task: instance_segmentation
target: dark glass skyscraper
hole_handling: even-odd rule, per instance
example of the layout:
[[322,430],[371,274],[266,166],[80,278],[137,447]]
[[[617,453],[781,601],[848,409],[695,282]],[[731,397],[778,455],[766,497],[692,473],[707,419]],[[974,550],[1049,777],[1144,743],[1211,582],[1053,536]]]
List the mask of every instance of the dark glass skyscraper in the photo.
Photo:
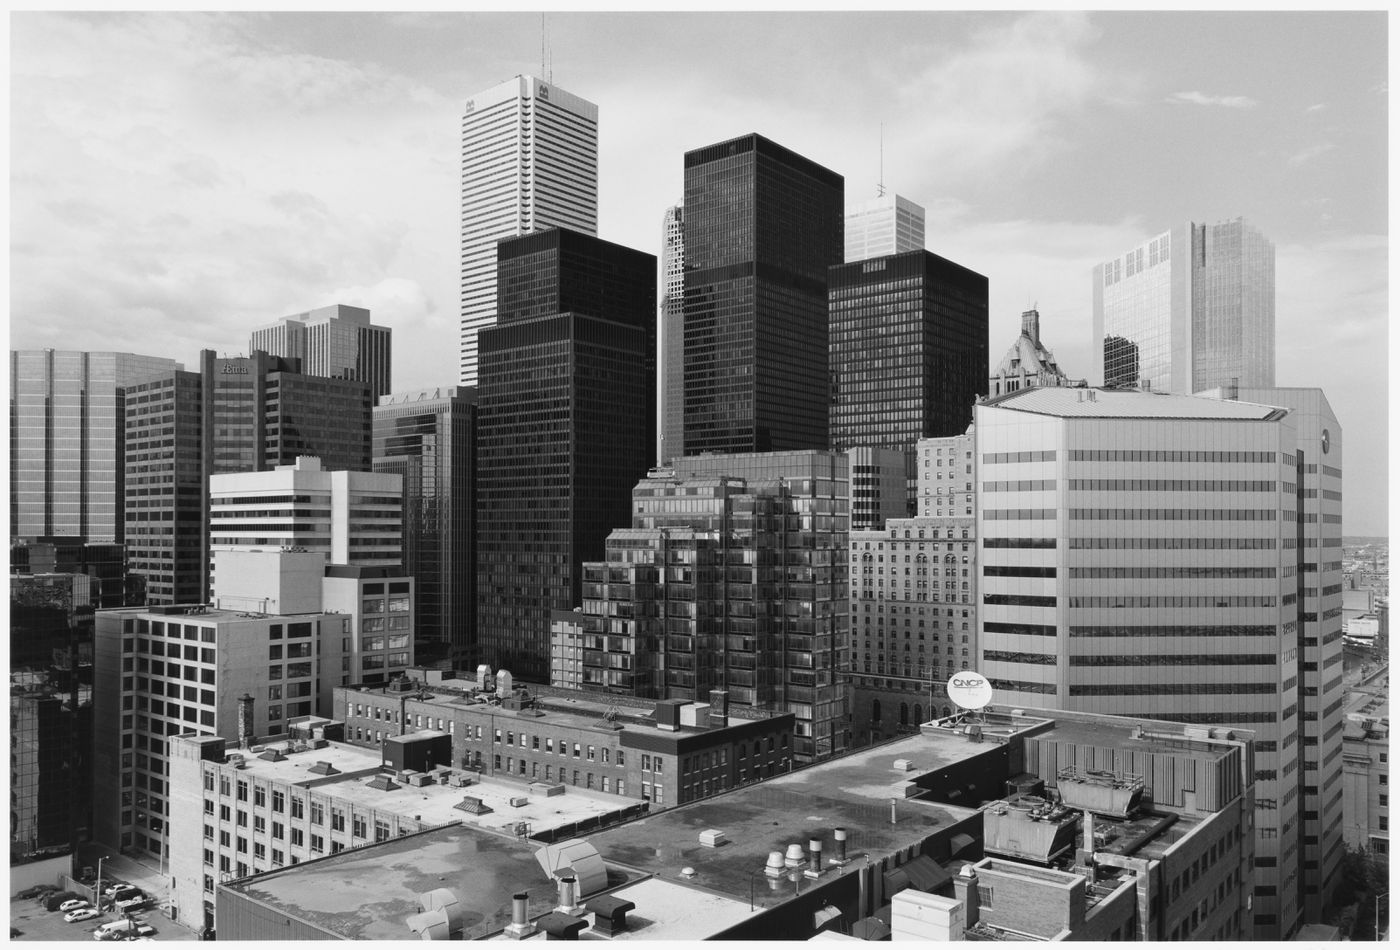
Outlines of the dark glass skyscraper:
[[836,450],[865,445],[910,449],[921,438],[953,436],[963,433],[971,422],[974,400],[988,392],[988,278],[929,252],[919,250],[832,267],[830,274],[831,444]]
[[608,532],[629,520],[631,487],[646,473],[654,453],[656,377],[656,257],[557,228],[500,241],[497,262],[497,325],[479,331],[477,512],[477,615],[478,659],[530,679],[548,681],[550,614],[580,604],[580,564],[603,557]]
[[686,455],[827,448],[829,396],[827,309],[827,268],[843,262],[844,180],[841,176],[754,133],[685,154],[684,221],[684,446]]
[[473,457],[476,419],[475,389],[450,387],[382,397],[373,412],[374,472],[397,473],[403,477],[403,547],[405,568],[416,580],[415,656],[419,662],[448,658],[470,661],[475,642],[475,469]]

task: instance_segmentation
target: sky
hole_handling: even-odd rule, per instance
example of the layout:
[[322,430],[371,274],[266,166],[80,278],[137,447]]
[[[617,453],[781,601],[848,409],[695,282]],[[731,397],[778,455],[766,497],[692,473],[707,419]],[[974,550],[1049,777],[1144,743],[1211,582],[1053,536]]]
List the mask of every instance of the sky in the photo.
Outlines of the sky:
[[[992,362],[1013,343],[1023,309],[1039,307],[1042,337],[1069,375],[1094,378],[1091,268],[1184,221],[1210,224],[1243,216],[1276,244],[1277,385],[1322,387],[1344,430],[1344,529],[1349,536],[1388,534],[1388,22],[1385,12],[1335,13],[550,13],[544,20],[552,82],[599,105],[600,238],[659,254],[664,208],[681,201],[684,151],[756,131],[844,175],[848,204],[876,196],[879,183],[927,208],[927,249],[989,277]],[[251,329],[332,302],[364,306],[393,331],[395,392],[457,383],[459,139],[462,106],[473,94],[520,73],[542,73],[539,14],[99,13],[11,13],[11,347],[143,352],[195,365],[200,349],[245,354]]]

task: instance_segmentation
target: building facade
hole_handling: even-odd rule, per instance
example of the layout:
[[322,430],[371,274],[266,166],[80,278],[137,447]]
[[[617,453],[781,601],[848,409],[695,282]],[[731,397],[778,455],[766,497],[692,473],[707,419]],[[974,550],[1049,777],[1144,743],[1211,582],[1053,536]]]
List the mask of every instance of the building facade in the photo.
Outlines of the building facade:
[[522,75],[487,89],[466,101],[461,129],[462,169],[461,227],[461,384],[471,386],[478,382],[478,331],[495,323],[497,240],[557,226],[594,236],[597,231],[598,201],[598,110],[594,104],[535,77]]
[[401,476],[403,484],[403,553],[405,569],[415,578],[418,602],[415,645],[419,662],[450,658],[468,659],[475,644],[475,444],[477,411],[475,390],[447,387],[382,397],[373,412],[374,472]]
[[1350,697],[1344,723],[1342,771],[1344,795],[1341,833],[1346,846],[1370,851],[1376,857],[1389,860],[1389,783],[1388,672],[1382,672],[1359,684]]
[[10,532],[12,539],[117,542],[124,541],[125,387],[145,379],[174,372],[181,367],[173,360],[127,353],[44,350],[10,351]]
[[1319,874],[1332,847],[1304,804],[1309,794],[1335,796],[1322,768],[1337,769],[1325,735],[1331,713],[1313,704],[1325,694],[1322,643],[1309,644],[1308,619],[1299,609],[1313,597],[1297,564],[1309,554],[1302,513],[1310,506],[1298,470],[1316,449],[1303,413],[1251,402],[1118,390],[1039,388],[1012,393],[977,407],[976,440],[980,476],[976,500],[981,568],[979,667],[1004,701],[1251,729],[1256,732],[1256,862],[1252,927],[1256,937],[1277,939],[1293,934],[1326,898],[1328,883]]
[[92,687],[48,681],[28,683],[12,682],[10,689],[10,745],[11,859],[50,849],[63,848],[86,837],[90,822],[92,783],[88,762],[92,733]]
[[833,267],[830,274],[831,443],[838,450],[861,444],[910,448],[921,438],[956,435],[967,429],[976,397],[986,394],[988,291],[987,278],[923,250]]
[[662,252],[660,260],[658,319],[658,441],[657,464],[664,465],[672,456],[682,454],[684,445],[684,231],[684,205],[677,205],[667,209],[663,216]]
[[1275,259],[1273,243],[1242,218],[1212,225],[1181,224],[1120,256],[1096,266],[1093,273],[1093,325],[1096,350],[1101,354],[1101,383],[1107,387],[1130,386],[1183,395],[1233,383],[1246,387],[1273,387],[1275,372]]
[[827,290],[828,268],[842,261],[844,178],[754,133],[686,153],[684,220],[684,455],[827,449],[829,404]]
[[652,471],[633,491],[632,526],[608,535],[606,560],[584,564],[583,607],[584,641],[583,678],[588,687],[652,698],[697,699],[722,689],[735,705],[796,715],[795,759],[800,762],[825,757],[850,747],[848,677],[842,660],[847,643],[847,474],[845,457],[837,452],[793,452],[678,459],[672,469]]
[[912,251],[922,251],[925,247],[925,208],[900,195],[888,193],[852,206],[845,211],[845,244],[844,263],[849,263]]
[[337,689],[335,715],[346,724],[345,741],[378,750],[388,738],[431,728],[450,737],[451,759],[440,764],[473,770],[481,779],[550,784],[629,797],[650,803],[653,809],[680,805],[777,774],[790,766],[793,717],[789,714],[752,718],[731,717],[723,694],[701,704],[678,700],[628,703],[624,698],[535,687],[489,692],[465,681],[439,681],[435,684],[415,683],[407,694],[396,685]]
[[1085,386],[1086,380],[1071,380],[1059,366],[1052,353],[1040,340],[1040,316],[1038,310],[1033,309],[1022,313],[1021,333],[993,371],[988,384],[987,394],[994,397],[1017,390],[1037,386]]
[[978,634],[978,562],[974,505],[975,465],[973,436],[967,435],[921,440],[917,446],[919,505],[917,517],[889,520],[881,530],[852,530],[850,548],[851,669],[853,693],[853,732],[858,739],[875,740],[917,729],[922,722],[953,712],[945,682],[957,672],[976,667]]
[[270,470],[216,475],[210,478],[210,551],[275,551],[292,548],[323,554],[326,564],[401,566],[403,562],[402,481],[398,474],[327,470],[318,458],[305,456]]
[[905,517],[913,513],[914,498],[909,471],[913,464],[913,452],[899,449],[867,446],[857,446],[846,449],[850,479],[850,527],[853,532],[883,528],[888,519]]
[[149,604],[199,603],[208,601],[208,493],[210,476],[228,473],[260,472],[295,463],[299,456],[316,456],[326,468],[368,473],[370,466],[370,418],[372,399],[368,383],[356,380],[309,376],[296,371],[300,362],[257,352],[248,357],[219,357],[207,349],[200,354],[201,373],[178,371],[128,387],[126,413],[126,530],[130,571],[143,577]]
[[580,604],[580,563],[602,556],[608,531],[627,520],[630,489],[646,471],[655,445],[655,257],[593,238],[556,229],[500,242],[498,324],[482,331],[477,452],[477,658],[539,682],[548,682],[550,615]]
[[370,310],[346,305],[331,305],[284,318],[271,325],[252,331],[248,352],[263,351],[275,356],[300,359],[301,372],[312,376],[341,378],[368,382],[372,396],[383,396],[391,391],[391,328],[370,324]]
[[167,825],[172,784],[168,773],[170,736],[191,731],[238,740],[240,735],[252,739],[285,733],[288,719],[313,713],[317,683],[328,669],[339,667],[343,642],[353,636],[348,617],[327,613],[273,614],[195,606],[177,605],[102,611],[97,615],[94,654],[94,839],[114,848],[133,849],[158,861],[188,842],[172,842]]

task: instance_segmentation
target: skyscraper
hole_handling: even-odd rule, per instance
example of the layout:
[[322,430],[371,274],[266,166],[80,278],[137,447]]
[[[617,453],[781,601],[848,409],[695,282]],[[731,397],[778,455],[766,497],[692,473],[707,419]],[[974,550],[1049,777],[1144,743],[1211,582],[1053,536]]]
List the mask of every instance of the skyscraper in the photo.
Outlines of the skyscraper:
[[478,332],[496,322],[496,243],[499,239],[557,226],[594,236],[597,230],[598,115],[596,105],[532,76],[518,76],[475,95],[466,103],[462,120],[461,257],[461,383],[474,386],[478,373]]
[[477,628],[479,660],[535,681],[548,681],[550,612],[579,605],[581,561],[602,557],[607,532],[628,520],[631,487],[646,473],[655,449],[656,260],[653,256],[561,228],[504,240],[498,245],[498,324],[482,331],[477,444]]
[[1247,387],[1272,387],[1275,374],[1275,264],[1273,244],[1241,218],[1214,225],[1183,224],[1093,269],[1094,338],[1105,386],[1139,386],[1157,391],[1187,394],[1233,383]]
[[1260,402],[1129,391],[1041,387],[1013,392],[976,407],[978,556],[981,566],[979,668],[991,680],[999,702],[1184,721],[1206,729],[1239,727],[1256,731],[1256,861],[1252,923],[1256,938],[1285,939],[1295,934],[1305,914],[1314,921],[1327,897],[1327,870],[1336,859],[1336,797],[1340,792],[1340,567],[1322,559],[1340,556],[1340,430],[1318,391],[1243,390]]
[[845,216],[845,264],[868,259],[925,249],[925,208],[893,192],[856,204],[847,210]]
[[370,418],[372,399],[367,382],[305,375],[295,371],[300,362],[254,352],[250,357],[218,357],[207,349],[200,354],[201,373],[177,371],[127,387],[125,524],[129,568],[145,577],[148,604],[199,603],[207,600],[208,528],[208,478],[214,474],[260,471],[295,462],[300,455],[317,456],[325,468],[364,472],[370,470]]
[[332,305],[284,318],[250,334],[249,353],[260,350],[271,355],[301,360],[301,371],[307,375],[358,380],[370,383],[372,396],[380,396],[390,392],[391,372],[391,328],[370,324],[370,310],[344,305]]
[[829,278],[831,405],[831,446],[838,449],[859,445],[911,449],[920,438],[961,435],[971,421],[973,402],[987,391],[988,341],[988,278],[929,252],[919,250],[832,267]]
[[684,445],[684,256],[683,205],[678,205],[667,209],[663,217],[663,238],[660,265],[660,301],[658,307],[658,440],[657,464],[665,464],[671,457],[682,454]]
[[403,542],[405,568],[416,580],[418,605],[415,647],[420,663],[452,657],[467,662],[475,642],[475,439],[477,411],[475,390],[446,387],[384,396],[373,411],[374,472],[397,473],[404,479]]
[[124,387],[145,379],[174,372],[181,367],[173,360],[127,353],[44,350],[10,351],[10,537],[31,540],[46,538],[88,542],[121,542],[124,537]]
[[828,375],[827,270],[842,260],[844,178],[758,134],[750,134],[685,154],[684,244],[686,256],[684,286],[685,363],[684,428],[685,454],[764,452],[828,447]]

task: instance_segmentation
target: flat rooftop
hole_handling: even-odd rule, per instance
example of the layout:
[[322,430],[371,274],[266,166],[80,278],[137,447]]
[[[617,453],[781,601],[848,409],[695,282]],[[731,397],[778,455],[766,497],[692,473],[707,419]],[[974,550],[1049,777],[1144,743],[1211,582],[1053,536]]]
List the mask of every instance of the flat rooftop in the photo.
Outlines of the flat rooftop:
[[[392,776],[395,770],[382,763],[379,752],[332,740],[323,748],[287,753],[282,761],[270,761],[244,751],[245,775],[294,784],[314,783],[316,790],[356,804],[411,817],[425,824],[435,825],[458,821],[512,836],[517,823],[526,822],[535,833],[618,812],[637,803],[634,799],[567,786],[564,794],[548,797],[532,792],[526,784],[489,778],[483,781],[468,771],[473,783],[463,788],[433,783],[419,787],[393,780],[398,789],[380,790],[367,784],[380,774]],[[469,814],[453,807],[469,796],[480,800],[493,811],[480,815]],[[327,763],[340,774],[328,776],[309,771],[319,763]],[[512,807],[509,799],[524,796],[528,804]],[[268,750],[285,747],[288,743],[270,743]]]
[[[1186,751],[1217,761],[1229,755],[1234,747],[1217,740],[1200,739],[1185,733],[1183,724],[1144,720],[1140,722],[1129,719],[1120,725],[1103,720],[1091,721],[1064,718],[1058,713],[1046,713],[1053,718],[1053,726],[1036,734],[1035,738],[1052,741],[1120,747],[1127,750],[1166,753]],[[1230,730],[1239,734],[1253,735],[1249,730]],[[1135,736],[1139,724],[1143,731]],[[1225,730],[1218,732],[1223,737]]]
[[[697,802],[681,806],[587,836],[607,864],[655,874],[660,880],[694,889],[698,901],[715,894],[748,903],[753,872],[755,906],[770,907],[792,896],[794,885],[785,880],[774,890],[762,872],[769,854],[797,843],[806,851],[810,838],[822,838],[829,858],[833,844],[832,828],[847,828],[847,855],[854,863],[826,874],[849,873],[867,855],[875,861],[977,814],[975,809],[908,798],[913,780],[922,775],[999,748],[994,742],[972,743],[962,736],[949,733],[907,737]],[[699,844],[699,833],[711,829],[722,831],[728,841],[716,849]],[[911,771],[895,771],[894,760],[905,759],[916,765]],[[889,823],[893,799],[896,823]],[[693,869],[693,876],[682,876],[685,868]],[[794,883],[805,890],[806,879]]]
[[1057,387],[1031,387],[989,400],[988,404],[1000,408],[1051,416],[1090,418],[1164,418],[1247,420],[1259,421],[1281,417],[1287,411],[1278,407],[1226,399],[1133,390]]
[[[521,891],[530,893],[529,913],[532,920],[550,911],[557,901],[557,890],[535,859],[536,843],[492,835],[462,824],[389,840],[232,882],[223,887],[348,940],[417,940],[404,921],[420,911],[419,895],[438,888],[452,889],[463,907],[463,939],[477,939],[503,929],[511,920],[511,896]],[[630,878],[625,872],[609,870],[609,887],[625,884]]]

